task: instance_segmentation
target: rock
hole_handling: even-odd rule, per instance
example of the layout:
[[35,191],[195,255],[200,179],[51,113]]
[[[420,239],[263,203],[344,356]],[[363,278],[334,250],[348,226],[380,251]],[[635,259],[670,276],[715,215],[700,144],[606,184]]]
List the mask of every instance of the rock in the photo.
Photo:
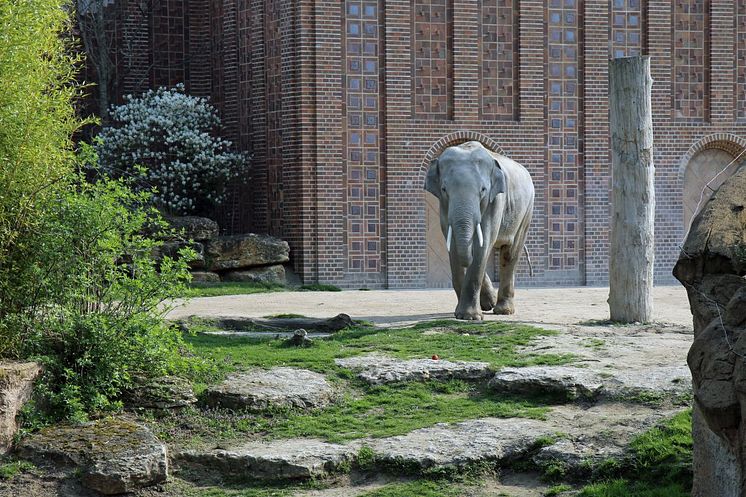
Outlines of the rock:
[[285,285],[286,281],[285,276],[285,268],[281,265],[270,266],[234,271],[225,272],[222,277],[223,281],[236,282],[248,282],[277,285]]
[[599,397],[604,388],[602,377],[597,372],[580,368],[561,366],[535,366],[537,367],[513,368],[506,368],[497,373],[489,382],[489,387],[495,391],[525,394],[540,394],[544,393],[559,394],[568,399],[576,399],[593,400]]
[[18,448],[19,457],[31,460],[38,464],[51,464],[57,467],[64,466],[79,472],[83,486],[107,495],[124,493],[165,481],[168,473],[167,447],[159,441],[148,428],[123,418],[107,418],[75,426],[65,425],[45,428],[21,441]]
[[323,375],[307,370],[284,367],[279,367],[268,370],[253,370],[229,375],[223,383],[208,388],[205,392],[205,400],[208,405],[234,409],[246,409],[254,411],[261,411],[278,407],[308,409],[321,408],[331,403],[335,392]]
[[213,239],[219,235],[219,227],[216,222],[208,218],[193,216],[165,216],[165,219],[173,229],[177,231],[180,237],[187,240],[202,241]]
[[378,355],[367,355],[334,360],[337,365],[344,368],[359,371],[358,377],[368,383],[374,385],[407,381],[446,380],[454,379],[469,380],[487,379],[492,373],[488,363],[482,362],[471,362],[424,359],[411,359],[407,360]]
[[431,427],[417,430],[402,436],[371,440],[368,444],[380,462],[408,469],[414,472],[425,469],[452,466],[462,466],[476,462],[516,460],[527,454],[541,438],[549,436],[555,431],[546,422],[516,418],[500,419],[488,418],[468,421],[455,424],[438,424]]
[[216,283],[221,282],[220,277],[217,273],[205,271],[191,271],[192,281],[194,283]]
[[341,468],[348,467],[358,451],[357,444],[339,445],[312,439],[292,439],[264,442],[251,442],[229,449],[217,449],[209,451],[183,451],[174,455],[174,462],[180,468],[199,469],[218,473],[223,476],[268,480],[306,479],[316,477],[322,477]]
[[743,356],[746,351],[746,280],[743,276],[746,272],[746,166],[744,161],[735,172],[713,195],[694,220],[674,270],[674,275],[686,288],[693,316],[694,338],[687,360],[692,375],[695,404],[693,418],[694,454],[694,480],[693,497],[704,497],[714,495],[726,497],[746,495],[746,480],[740,476],[723,479],[724,475],[746,475],[746,455],[742,450],[742,440],[746,439],[745,411],[740,407],[746,404],[746,364]]
[[240,269],[257,266],[263,266],[287,262],[289,261],[289,245],[285,241],[266,235],[248,234],[246,235],[225,236],[212,239],[206,246],[206,258],[208,262],[208,266],[211,271],[218,271]]
[[128,407],[140,408],[163,409],[169,409],[185,407],[197,402],[190,382],[182,378],[169,376],[150,379],[141,379],[136,387],[126,394],[127,402]]
[[266,319],[243,317],[239,316],[235,317],[228,316],[215,318],[211,317],[200,317],[192,316],[183,320],[179,320],[180,325],[186,330],[193,328],[195,324],[201,328],[208,327],[220,330],[243,331],[260,331],[277,332],[281,330],[292,333],[300,327],[310,332],[333,333],[359,324],[351,319],[349,315],[343,313],[331,318],[285,317],[270,318]]
[[42,373],[42,368],[38,363],[30,362],[0,362],[0,455],[7,453],[11,446],[15,435],[19,427],[17,416],[24,405],[30,398],[33,391],[34,380]]
[[189,267],[193,269],[201,269],[205,267],[204,249],[204,245],[199,242],[173,241],[169,241],[163,243],[156,251],[154,255],[155,259],[160,261],[164,257],[168,257],[175,260],[179,258],[179,251],[184,248],[191,248],[197,256],[188,263]]
[[308,332],[303,329],[299,329],[294,332],[293,336],[284,341],[285,345],[295,347],[308,347],[313,345],[313,341],[308,337]]
[[563,366],[540,366],[521,368],[506,368],[496,374],[488,385],[496,391],[526,394],[538,394],[547,393],[560,394],[569,399],[598,400],[600,397],[632,401],[671,400],[676,402],[687,397],[690,391],[691,383],[689,372],[686,367],[682,366],[668,366],[650,367],[644,370],[627,370],[582,368]]

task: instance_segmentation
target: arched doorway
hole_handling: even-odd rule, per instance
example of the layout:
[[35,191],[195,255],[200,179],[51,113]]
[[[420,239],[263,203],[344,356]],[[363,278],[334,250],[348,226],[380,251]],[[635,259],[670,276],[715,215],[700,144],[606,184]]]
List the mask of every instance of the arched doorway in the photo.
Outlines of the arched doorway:
[[733,174],[740,164],[740,160],[734,161],[734,155],[727,151],[719,148],[707,148],[697,153],[688,161],[684,175],[683,202],[683,214],[684,226],[688,227],[692,218],[698,210],[702,208],[715,191]]
[[440,226],[439,213],[440,212],[439,201],[435,196],[425,191],[427,239],[427,273],[426,284],[428,288],[451,288],[452,286],[449,258]]

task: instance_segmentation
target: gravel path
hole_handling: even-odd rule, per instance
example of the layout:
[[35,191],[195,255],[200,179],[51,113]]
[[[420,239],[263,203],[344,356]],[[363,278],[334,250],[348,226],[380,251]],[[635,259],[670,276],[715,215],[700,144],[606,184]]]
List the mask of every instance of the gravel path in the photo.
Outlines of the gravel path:
[[[284,313],[292,313],[321,318],[333,316],[339,313],[349,314],[353,319],[363,319],[384,325],[402,325],[435,318],[452,318],[457,299],[453,290],[389,290],[326,292],[287,292],[195,298],[171,311],[169,317],[174,319],[195,315],[207,317],[230,316],[260,317]],[[485,319],[507,321],[561,325],[576,324],[594,320],[608,320],[608,288],[594,287],[574,287],[550,289],[518,289],[516,293],[516,314],[511,316],[498,316],[485,312]],[[691,328],[692,318],[685,290],[680,286],[663,286],[654,288],[654,321]]]

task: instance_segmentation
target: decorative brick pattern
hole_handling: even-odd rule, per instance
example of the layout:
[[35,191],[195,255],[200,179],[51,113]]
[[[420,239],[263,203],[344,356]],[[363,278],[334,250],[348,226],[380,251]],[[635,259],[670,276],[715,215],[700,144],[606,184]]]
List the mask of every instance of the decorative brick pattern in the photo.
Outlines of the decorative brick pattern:
[[518,0],[480,0],[480,106],[481,120],[517,119],[518,100],[517,84],[519,68],[518,59],[518,23],[519,13]]
[[265,3],[265,31],[264,36],[265,42],[266,114],[266,143],[267,149],[266,162],[268,193],[268,227],[269,233],[275,236],[283,236],[283,185],[282,181],[283,149],[282,123],[283,115],[282,97],[283,93],[282,76],[282,51],[281,11],[282,3],[278,0],[272,0]]
[[736,94],[736,116],[740,119],[746,119],[746,2],[740,1],[735,2],[736,28],[736,71],[737,71],[735,84]]
[[582,193],[582,159],[580,142],[581,92],[579,75],[582,59],[580,51],[581,26],[578,17],[580,11],[577,0],[550,0],[547,11],[548,23],[546,50],[548,63],[547,137],[549,212],[547,230],[549,234],[549,270],[576,271],[579,265],[583,229],[579,198]]
[[674,84],[673,105],[675,118],[703,121],[708,119],[709,101],[709,32],[710,0],[674,0],[673,33],[673,78]]
[[381,180],[381,77],[382,45],[381,41],[380,6],[378,1],[345,0],[345,36],[344,79],[345,83],[346,171],[348,268],[350,272],[380,273],[382,264],[381,251],[382,221]]
[[634,56],[647,53],[644,39],[646,32],[644,24],[645,0],[612,0],[610,29],[610,41],[611,57],[616,58]]
[[179,83],[185,83],[184,67],[186,47],[185,24],[185,0],[161,0],[153,3],[152,25],[151,29],[152,39],[152,85],[156,87],[160,86],[171,87]]
[[414,112],[419,118],[434,119],[451,119],[453,114],[453,5],[452,0],[413,0],[413,22],[414,44],[413,58],[414,80]]

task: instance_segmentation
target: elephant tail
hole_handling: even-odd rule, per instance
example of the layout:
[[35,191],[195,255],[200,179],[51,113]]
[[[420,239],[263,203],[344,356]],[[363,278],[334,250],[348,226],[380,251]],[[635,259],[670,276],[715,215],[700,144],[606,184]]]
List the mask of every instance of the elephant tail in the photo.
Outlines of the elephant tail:
[[529,267],[530,274],[530,278],[534,276],[533,271],[533,269],[529,253],[526,245],[524,243],[524,251],[527,258],[527,262]]

